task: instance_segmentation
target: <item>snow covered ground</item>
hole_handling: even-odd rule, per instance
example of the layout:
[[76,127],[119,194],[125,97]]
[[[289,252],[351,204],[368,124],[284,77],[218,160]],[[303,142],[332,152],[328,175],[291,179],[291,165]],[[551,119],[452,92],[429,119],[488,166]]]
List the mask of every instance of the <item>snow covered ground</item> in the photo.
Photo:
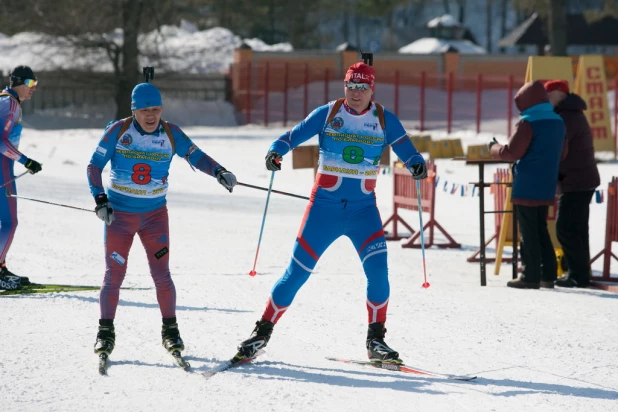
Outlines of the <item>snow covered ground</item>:
[[[122,290],[116,321],[117,340],[108,377],[98,376],[93,347],[99,315],[97,292],[77,292],[0,298],[0,408],[1,412],[82,411],[361,411],[618,411],[618,294],[590,289],[525,291],[508,289],[509,267],[503,267],[501,276],[493,276],[493,265],[488,265],[488,287],[479,287],[479,266],[465,261],[478,245],[478,198],[437,191],[437,219],[462,246],[461,250],[428,249],[427,261],[430,289],[421,289],[423,280],[421,251],[388,244],[391,287],[387,340],[408,364],[429,370],[479,375],[475,382],[457,382],[369,369],[327,361],[326,356],[364,359],[366,330],[365,279],[351,242],[341,237],[324,255],[314,273],[276,328],[266,354],[253,364],[223,373],[206,382],[201,373],[233,355],[237,344],[248,336],[261,314],[272,286],[285,268],[307,202],[278,195],[272,195],[255,278],[250,277],[266,193],[238,186],[231,195],[211,178],[191,170],[181,158],[172,163],[168,201],[172,242],[170,260],[178,297],[177,317],[193,372],[187,373],[176,367],[160,345],[160,315],[141,242],[134,242],[124,286],[145,287],[149,290]],[[7,261],[11,270],[42,283],[101,284],[104,269],[102,224],[94,214],[19,200],[20,225]],[[18,180],[19,195],[90,208],[94,207],[86,181],[86,166],[102,130],[93,129],[39,130],[24,128],[21,150],[44,164],[43,173]],[[193,127],[185,129],[197,144],[236,174],[241,182],[267,186],[270,174],[262,165],[267,146],[283,129],[248,126],[235,128]],[[314,181],[311,169],[291,170],[291,159],[285,157],[284,170],[276,175],[274,188],[307,195]],[[476,181],[477,169],[449,160],[438,161],[438,175],[456,184]],[[606,204],[591,204],[591,252],[596,253],[603,245]],[[391,215],[392,175],[380,174],[377,192],[382,218]],[[603,188],[618,171],[616,164],[602,164]],[[402,212],[410,224],[418,229],[418,214]]]

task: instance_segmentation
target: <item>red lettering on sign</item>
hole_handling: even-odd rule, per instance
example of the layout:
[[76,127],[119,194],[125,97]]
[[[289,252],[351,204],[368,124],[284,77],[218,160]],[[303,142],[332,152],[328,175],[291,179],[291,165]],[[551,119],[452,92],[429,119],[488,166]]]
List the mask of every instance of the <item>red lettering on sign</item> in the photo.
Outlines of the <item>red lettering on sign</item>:
[[588,82],[586,85],[586,92],[589,94],[599,94],[603,93],[604,89],[604,86],[602,82]]
[[586,69],[587,78],[590,79],[600,79],[601,77],[600,72],[600,68],[598,67],[590,67]]
[[591,131],[593,138],[598,139],[606,139],[608,138],[607,133],[607,127],[597,126],[595,127],[591,127]]
[[591,123],[595,124],[596,123],[601,121],[604,120],[604,112],[600,111],[595,111],[590,114],[591,118]]
[[592,110],[597,109],[603,109],[605,105],[604,106],[604,101],[602,96],[595,96],[590,98],[589,102],[589,106],[588,108]]

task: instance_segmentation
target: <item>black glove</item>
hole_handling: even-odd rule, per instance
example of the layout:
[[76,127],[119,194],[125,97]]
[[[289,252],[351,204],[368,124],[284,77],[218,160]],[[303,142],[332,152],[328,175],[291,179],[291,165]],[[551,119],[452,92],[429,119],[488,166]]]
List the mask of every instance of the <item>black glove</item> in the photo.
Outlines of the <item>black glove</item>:
[[270,151],[267,155],[265,159],[266,168],[270,171],[277,171],[281,170],[281,163],[282,157],[279,153],[272,151]]
[[489,150],[491,151],[491,149],[494,144],[498,144],[498,142],[494,136],[493,139],[493,140],[488,143]]
[[25,166],[31,174],[36,174],[36,173],[41,171],[42,169],[42,165],[38,162],[32,159],[28,159],[26,163],[25,162]]
[[237,184],[237,180],[234,174],[228,171],[224,167],[220,167],[216,172],[215,176],[218,182],[223,186],[231,193],[233,189],[233,187]]
[[414,179],[417,180],[425,179],[427,176],[427,168],[425,162],[417,162],[410,166],[410,170]]
[[113,208],[109,202],[106,194],[103,193],[96,196],[95,199],[96,204],[95,211],[96,215],[102,220],[109,226],[115,220]]

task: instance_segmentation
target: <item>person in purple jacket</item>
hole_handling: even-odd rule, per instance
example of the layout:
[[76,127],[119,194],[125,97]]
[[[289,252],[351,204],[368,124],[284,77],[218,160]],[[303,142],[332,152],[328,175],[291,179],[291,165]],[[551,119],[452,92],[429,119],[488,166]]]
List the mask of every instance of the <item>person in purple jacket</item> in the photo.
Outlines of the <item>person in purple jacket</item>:
[[[146,252],[162,317],[162,344],[170,354],[184,350],[184,343],[180,336],[176,316],[176,292],[169,268],[169,251],[170,243],[168,214],[166,203],[169,167],[174,154],[186,159],[191,167],[217,179],[219,183],[231,192],[236,184],[235,176],[198,148],[179,127],[161,119],[163,109],[160,91],[151,83],[141,83],[134,88],[131,101],[132,117],[109,123],[88,165],[87,174],[90,189],[96,203],[96,215],[106,223],[104,234],[106,271],[100,294],[100,317],[95,350],[95,354],[108,356],[114,348],[115,342],[114,320],[119,299],[119,291],[126,273],[130,249],[135,235],[139,235]],[[102,181],[102,169],[111,161],[110,178],[106,194]]]
[[567,82],[560,80],[553,80],[545,83],[545,88],[554,107],[554,111],[564,120],[566,127],[566,134],[567,154],[560,164],[558,180],[559,196],[556,226],[557,237],[562,247],[567,268],[567,275],[560,278],[555,282],[556,286],[567,287],[587,287],[590,282],[591,271],[590,262],[589,231],[589,206],[596,188],[600,185],[600,177],[594,155],[594,147],[592,133],[584,112],[587,108],[585,101],[575,93],[571,93]]
[[[18,162],[25,166],[30,173],[34,174],[42,171],[42,165],[38,162],[27,157],[18,150],[22,129],[22,114],[21,103],[31,98],[36,90],[38,81],[31,68],[23,65],[14,68],[10,75],[10,85],[0,93],[0,183],[13,194],[16,194],[16,188],[14,170],[14,163]],[[5,262],[6,257],[11,245],[18,224],[17,213],[17,198],[0,195],[0,289],[12,290],[21,289],[22,285],[26,285],[30,283],[28,278],[15,275],[7,269]]]

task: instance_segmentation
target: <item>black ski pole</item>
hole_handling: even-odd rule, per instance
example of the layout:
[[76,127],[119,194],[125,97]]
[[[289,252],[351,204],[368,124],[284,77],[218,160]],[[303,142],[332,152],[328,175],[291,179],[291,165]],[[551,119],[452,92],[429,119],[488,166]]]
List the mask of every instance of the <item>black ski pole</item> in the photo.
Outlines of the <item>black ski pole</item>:
[[92,209],[88,209],[69,205],[58,203],[46,201],[45,200],[35,199],[27,197],[19,196],[10,193],[9,194],[7,189],[7,191],[7,197],[11,197],[19,199],[27,200],[41,203],[45,204],[52,205],[79,210],[90,212],[94,212],[94,210]]
[[[310,200],[310,198],[305,196],[294,194],[288,192],[280,191],[272,189],[271,192],[283,195],[301,199],[306,200]],[[264,191],[269,191],[269,189],[264,187],[258,186],[253,185],[240,182],[237,182],[237,185],[251,188]]]
[[26,171],[12,179],[8,181],[1,185],[0,184],[0,188],[7,186],[21,177],[31,172],[27,171]]

